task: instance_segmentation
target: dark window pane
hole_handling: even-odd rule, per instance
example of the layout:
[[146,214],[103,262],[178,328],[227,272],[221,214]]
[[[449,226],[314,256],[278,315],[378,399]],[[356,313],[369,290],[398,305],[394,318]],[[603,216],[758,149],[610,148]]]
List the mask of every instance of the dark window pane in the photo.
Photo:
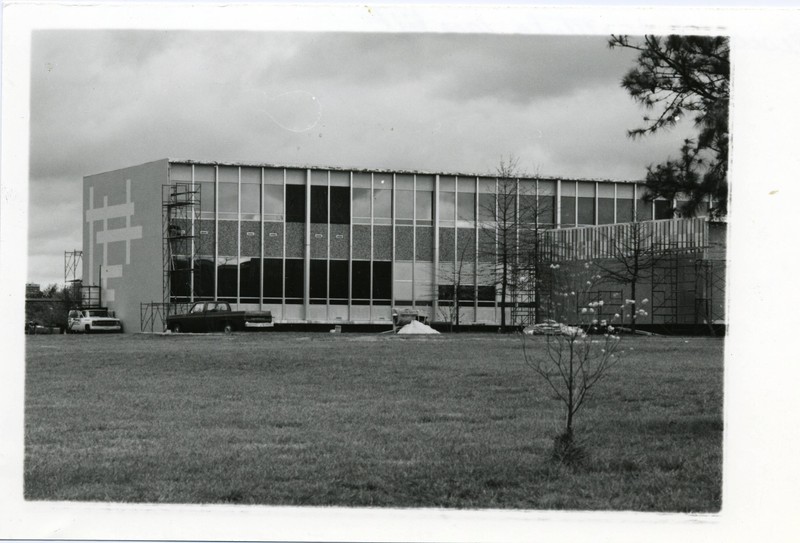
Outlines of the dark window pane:
[[537,220],[540,225],[551,225],[555,224],[555,196],[540,195],[538,201],[538,205]]
[[285,264],[285,288],[286,298],[303,298],[304,266],[304,261],[301,259],[286,259]]
[[306,187],[301,185],[286,185],[286,222],[305,222],[305,205]]
[[392,268],[391,262],[373,262],[372,298],[376,300],[386,300],[391,298]]
[[578,197],[578,225],[594,225],[595,221],[595,201],[594,197]]
[[171,296],[176,297],[176,296],[183,297],[189,296],[191,284],[191,272],[188,259],[172,257],[173,268],[170,274],[170,290]]
[[475,221],[475,193],[462,193],[464,192],[458,194],[458,220],[467,221]]
[[455,290],[453,284],[439,284],[438,287],[438,300],[443,301],[449,300],[453,300]]
[[330,224],[350,224],[350,187],[330,187]]
[[245,261],[240,264],[240,296],[242,299],[247,298],[257,299],[259,296],[260,272],[260,259],[251,259]]
[[281,259],[264,259],[264,277],[263,296],[266,298],[281,298],[283,289],[283,263]]
[[525,223],[535,223],[537,218],[536,215],[536,194],[519,194],[519,206],[520,222]]
[[467,285],[463,284],[459,286],[458,293],[458,299],[461,301],[475,301],[475,289],[474,285]]
[[614,223],[614,198],[598,198],[598,224],[610,224]]
[[496,214],[496,195],[488,193],[480,193],[479,198],[479,217],[481,221],[494,221]]
[[576,222],[575,207],[575,197],[571,196],[561,196],[561,225],[566,227],[575,226]]
[[616,219],[618,223],[630,222],[634,220],[633,213],[633,199],[617,199],[616,203],[617,209],[617,215]]
[[327,261],[315,259],[310,261],[310,298],[317,299],[327,299]]
[[493,285],[484,286],[478,285],[478,300],[483,301],[494,301],[496,296],[495,293],[495,286]]
[[352,281],[351,290],[353,299],[370,299],[370,261],[352,261]]
[[195,291],[195,296],[202,298],[212,298],[214,295],[214,264],[213,260],[207,259],[197,259],[195,266],[195,273],[196,273],[194,285]]
[[330,260],[329,281],[329,297],[332,299],[348,299],[348,262],[344,260]]
[[672,202],[665,200],[655,200],[655,220],[669,219],[673,218]]
[[322,186],[311,186],[311,223],[327,223],[328,219],[328,187]]
[[237,294],[237,269],[238,267],[236,263],[220,263],[218,266],[218,298],[230,298],[235,299]]
[[641,199],[637,202],[636,216],[639,221],[651,220],[653,216],[652,213],[652,202],[645,201]]

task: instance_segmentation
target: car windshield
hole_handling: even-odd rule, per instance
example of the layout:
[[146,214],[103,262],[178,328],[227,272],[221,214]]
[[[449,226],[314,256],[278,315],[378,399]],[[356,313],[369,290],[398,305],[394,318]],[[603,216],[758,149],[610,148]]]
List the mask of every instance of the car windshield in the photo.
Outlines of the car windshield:
[[106,317],[108,316],[107,311],[103,310],[90,310],[92,311],[87,311],[87,316],[90,317]]
[[204,305],[203,303],[199,303],[195,305],[194,305],[191,310],[190,312],[193,313],[198,313],[203,311],[204,309]]

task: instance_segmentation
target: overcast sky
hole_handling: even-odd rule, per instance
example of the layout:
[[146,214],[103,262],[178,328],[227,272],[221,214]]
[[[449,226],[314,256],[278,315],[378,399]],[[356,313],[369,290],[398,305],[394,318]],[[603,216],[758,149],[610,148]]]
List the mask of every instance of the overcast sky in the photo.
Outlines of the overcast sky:
[[64,252],[82,248],[81,177],[166,157],[284,164],[488,173],[497,167],[501,156],[516,155],[524,172],[553,176],[628,179],[642,179],[648,165],[677,154],[681,140],[694,134],[690,120],[670,132],[633,141],[625,131],[641,125],[644,112],[618,83],[635,58],[629,51],[608,49],[605,37],[438,34],[283,33],[100,30],[96,31],[35,31],[33,39],[31,96],[30,203],[28,281],[44,284],[63,282]]

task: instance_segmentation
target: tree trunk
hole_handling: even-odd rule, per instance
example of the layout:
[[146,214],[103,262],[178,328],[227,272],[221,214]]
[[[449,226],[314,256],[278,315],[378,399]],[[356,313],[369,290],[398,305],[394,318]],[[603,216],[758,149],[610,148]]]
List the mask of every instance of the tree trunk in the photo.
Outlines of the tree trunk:
[[631,305],[631,329],[632,333],[636,334],[636,291],[637,283],[634,279],[631,286],[631,299],[634,301]]
[[506,329],[506,308],[507,286],[508,282],[507,275],[507,267],[505,263],[503,265],[502,279],[501,290],[501,300],[500,304],[501,314],[501,320],[500,331],[505,333]]

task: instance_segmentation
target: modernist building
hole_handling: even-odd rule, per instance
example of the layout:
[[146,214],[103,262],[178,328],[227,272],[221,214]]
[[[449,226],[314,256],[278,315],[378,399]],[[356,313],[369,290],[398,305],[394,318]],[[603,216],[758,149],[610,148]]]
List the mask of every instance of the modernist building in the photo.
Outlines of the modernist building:
[[[243,309],[271,310],[277,322],[390,323],[393,307],[417,307],[435,321],[452,296],[457,272],[462,323],[499,323],[498,291],[491,273],[496,261],[496,236],[486,225],[497,221],[498,193],[508,189],[508,183],[491,176],[397,171],[375,171],[165,159],[84,178],[83,283],[100,285],[103,302],[134,331],[146,303],[186,303],[199,299],[223,299]],[[643,184],[623,181],[544,178],[513,179],[515,222],[535,221],[539,228],[576,229],[636,221],[683,222],[671,219],[675,202],[660,200],[647,203]],[[694,220],[689,235],[698,244],[708,244],[707,222]]]

